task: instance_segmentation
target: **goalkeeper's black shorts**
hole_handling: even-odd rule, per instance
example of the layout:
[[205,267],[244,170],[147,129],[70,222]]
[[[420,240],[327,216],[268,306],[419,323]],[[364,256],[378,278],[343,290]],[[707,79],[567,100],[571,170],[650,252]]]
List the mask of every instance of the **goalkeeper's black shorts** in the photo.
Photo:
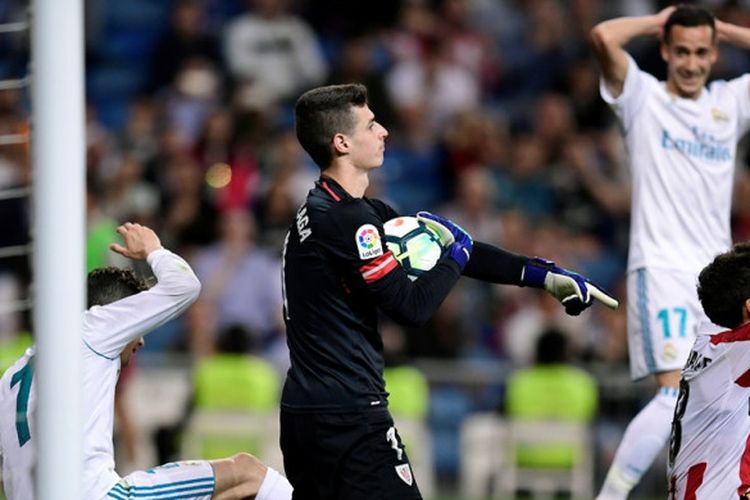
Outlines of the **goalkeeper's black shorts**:
[[422,498],[412,471],[406,452],[389,413],[385,407],[354,412],[342,413],[295,413],[281,410],[281,447],[284,457],[284,471],[294,488],[293,500],[409,500]]

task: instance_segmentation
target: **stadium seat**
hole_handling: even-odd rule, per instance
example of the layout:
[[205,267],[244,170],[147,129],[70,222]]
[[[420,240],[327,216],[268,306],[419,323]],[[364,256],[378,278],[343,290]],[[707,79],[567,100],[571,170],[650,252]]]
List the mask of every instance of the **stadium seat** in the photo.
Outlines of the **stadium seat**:
[[[496,478],[495,489],[495,498],[506,498],[513,495],[519,490],[531,492],[534,498],[554,498],[559,491],[569,492],[572,500],[585,500],[593,498],[592,480],[594,471],[593,466],[590,428],[587,423],[556,420],[546,421],[510,421],[508,428],[508,442],[504,464]],[[534,454],[535,449],[544,451]]]
[[242,451],[252,453],[267,464],[279,470],[283,470],[283,463],[279,446],[279,429],[278,406],[280,391],[280,383],[278,375],[271,364],[261,358],[245,355],[221,354],[206,358],[198,363],[194,371],[195,407],[184,432],[182,454],[185,459],[198,457],[208,459],[227,457]]
[[486,498],[503,466],[503,450],[506,445],[506,428],[505,421],[494,412],[478,412],[465,417],[461,423],[460,434],[460,488],[461,498]]
[[435,490],[435,476],[432,460],[432,437],[426,422],[427,415],[429,408],[429,386],[425,377],[417,368],[407,365],[402,365],[384,368],[384,377],[389,395],[389,409],[394,419],[395,425],[405,447],[412,467],[421,492],[426,497],[431,497]]
[[[508,426],[508,437],[503,469],[497,477],[495,495],[513,495],[518,489],[528,491],[540,498],[553,498],[557,491],[567,491],[573,499],[592,498],[593,467],[590,423],[596,411],[598,392],[595,380],[586,372],[563,362],[545,362],[517,371],[510,376],[507,386],[506,407]],[[557,332],[548,332],[539,339],[551,340],[564,338]],[[547,348],[558,344],[546,342]]]

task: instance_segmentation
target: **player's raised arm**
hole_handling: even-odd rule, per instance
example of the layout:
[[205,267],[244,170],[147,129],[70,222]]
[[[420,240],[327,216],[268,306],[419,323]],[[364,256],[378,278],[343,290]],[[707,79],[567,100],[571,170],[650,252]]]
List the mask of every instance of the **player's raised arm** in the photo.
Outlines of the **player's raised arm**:
[[719,41],[724,42],[746,49],[750,49],[750,28],[739,26],[716,19],[715,21],[716,33]]
[[608,89],[613,97],[617,97],[622,93],[628,68],[628,60],[623,47],[634,38],[641,36],[661,36],[664,24],[675,7],[667,7],[655,15],[634,17],[623,17],[604,21],[596,25],[591,31],[591,44],[595,55],[600,65],[603,78]]

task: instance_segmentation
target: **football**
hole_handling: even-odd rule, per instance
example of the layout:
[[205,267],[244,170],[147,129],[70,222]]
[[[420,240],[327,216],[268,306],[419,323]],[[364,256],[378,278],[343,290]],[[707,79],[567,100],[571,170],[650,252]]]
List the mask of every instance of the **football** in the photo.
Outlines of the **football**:
[[384,224],[385,238],[387,249],[391,251],[411,279],[415,280],[434,266],[442,255],[443,247],[437,233],[413,216],[402,216],[389,220]]

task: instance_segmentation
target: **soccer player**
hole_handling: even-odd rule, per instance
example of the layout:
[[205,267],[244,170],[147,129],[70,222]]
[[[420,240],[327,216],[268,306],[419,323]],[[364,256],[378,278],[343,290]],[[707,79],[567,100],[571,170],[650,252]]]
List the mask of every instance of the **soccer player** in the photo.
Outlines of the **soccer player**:
[[[143,335],[180,314],[199,296],[200,284],[189,265],[179,256],[161,247],[160,240],[152,230],[138,224],[126,223],[117,229],[125,244],[112,244],[112,250],[130,259],[147,261],[159,282],[148,290],[131,271],[110,267],[93,270],[88,277],[88,310],[83,313],[81,350],[84,404],[83,450],[84,458],[82,491],[84,500],[143,498],[230,499],[287,500],[291,498],[291,487],[285,478],[247,453],[241,453],[226,459],[207,461],[175,462],[144,471],[137,471],[121,479],[115,470],[112,438],[115,388],[120,370],[143,343]],[[34,500],[36,383],[33,378],[36,347],[32,347],[0,378],[0,450],[3,460],[3,480],[6,496],[11,500]]]
[[471,239],[463,229],[439,216],[421,211],[417,216],[440,232],[447,251],[433,268],[413,283],[384,244],[383,223],[399,215],[385,203],[364,196],[370,171],[382,166],[387,130],[377,122],[368,105],[366,87],[356,84],[320,87],[304,93],[295,104],[296,132],[300,143],[321,169],[321,176],[296,214],[285,241],[283,258],[284,310],[291,364],[281,398],[281,445],[286,473],[295,490],[294,499],[389,500],[421,498],[406,453],[387,408],[387,398],[383,378],[383,344],[378,329],[378,310],[403,324],[420,325],[433,314],[462,274],[492,282],[544,288],[561,301],[570,314],[578,314],[598,299],[613,307],[617,302],[577,275],[546,261],[519,256]]
[[[631,375],[635,380],[654,375],[659,388],[655,396],[628,425],[598,499],[625,499],[667,441],[682,368],[700,327],[708,334],[717,331],[700,308],[694,285],[699,271],[711,258],[731,247],[730,213],[737,140],[750,126],[750,75],[706,85],[712,65],[717,60],[719,39],[750,49],[750,30],[716,20],[707,10],[692,6],[669,7],[652,16],[618,18],[602,22],[592,29],[592,45],[601,67],[601,95],[619,117],[630,159],[633,186],[628,275],[628,329]],[[622,46],[638,36],[661,36],[660,53],[668,68],[665,83],[642,71]]]
[[750,371],[750,242],[736,244],[732,250],[718,256],[699,274],[698,295],[705,312],[713,322],[732,330],[710,335],[699,335],[682,372],[679,395],[674,413],[669,451],[669,465],[670,499],[746,499],[750,489]]

